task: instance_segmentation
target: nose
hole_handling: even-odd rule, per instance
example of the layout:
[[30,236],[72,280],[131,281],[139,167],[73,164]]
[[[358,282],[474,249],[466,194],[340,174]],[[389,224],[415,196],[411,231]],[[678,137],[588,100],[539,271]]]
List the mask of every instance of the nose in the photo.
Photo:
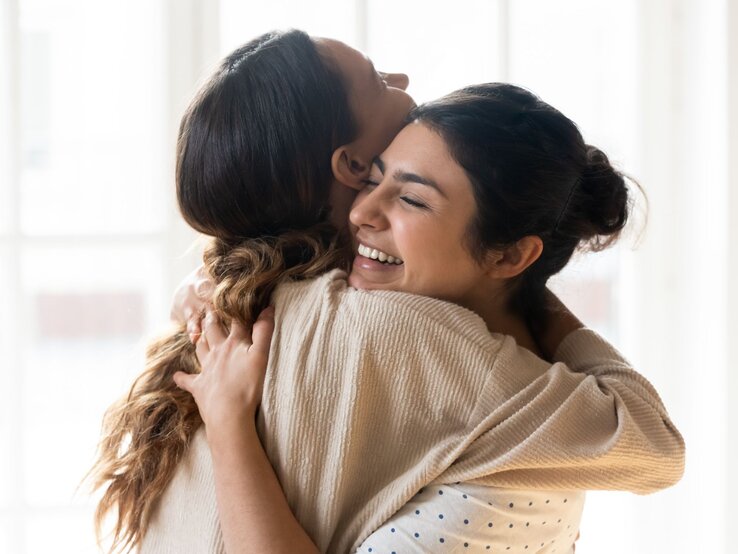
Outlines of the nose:
[[349,219],[352,225],[358,228],[370,228],[376,230],[381,229],[385,224],[385,220],[383,212],[381,199],[376,190],[368,191],[366,189],[359,193],[349,214]]
[[382,75],[388,85],[392,87],[401,89],[406,90],[409,84],[409,79],[408,75],[401,73],[383,73]]

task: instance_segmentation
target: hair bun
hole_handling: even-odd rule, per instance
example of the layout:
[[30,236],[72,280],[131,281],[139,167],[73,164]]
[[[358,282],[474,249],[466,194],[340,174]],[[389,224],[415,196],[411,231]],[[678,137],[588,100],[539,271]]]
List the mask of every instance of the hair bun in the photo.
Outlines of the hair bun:
[[623,174],[613,168],[606,154],[594,146],[586,145],[586,165],[579,183],[579,208],[577,212],[581,217],[579,224],[581,238],[587,242],[590,250],[601,250],[616,240],[627,222],[629,209],[629,197],[628,188]]

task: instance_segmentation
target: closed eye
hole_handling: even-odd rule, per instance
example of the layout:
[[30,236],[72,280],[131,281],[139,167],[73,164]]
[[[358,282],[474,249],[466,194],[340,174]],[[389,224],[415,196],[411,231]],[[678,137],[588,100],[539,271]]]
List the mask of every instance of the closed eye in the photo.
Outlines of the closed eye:
[[401,200],[411,206],[424,209],[428,209],[427,205],[423,203],[406,196],[401,196]]

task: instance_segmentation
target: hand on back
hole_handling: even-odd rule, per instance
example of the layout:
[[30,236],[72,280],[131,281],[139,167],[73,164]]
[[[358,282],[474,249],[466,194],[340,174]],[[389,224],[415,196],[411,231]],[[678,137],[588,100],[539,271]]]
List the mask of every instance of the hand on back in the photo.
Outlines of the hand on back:
[[196,354],[201,367],[200,374],[190,374],[179,371],[173,377],[176,384],[193,395],[209,435],[212,430],[229,429],[254,419],[261,400],[263,387],[274,324],[274,309],[270,307],[263,310],[251,328],[233,319],[229,332],[210,309],[206,308],[201,334],[196,336]]

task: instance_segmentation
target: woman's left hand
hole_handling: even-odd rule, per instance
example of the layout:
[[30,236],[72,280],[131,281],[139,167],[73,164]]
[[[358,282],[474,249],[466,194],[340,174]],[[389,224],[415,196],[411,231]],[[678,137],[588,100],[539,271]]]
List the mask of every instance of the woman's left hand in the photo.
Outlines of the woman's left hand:
[[261,399],[269,352],[274,325],[274,310],[271,306],[262,311],[250,330],[236,320],[232,320],[230,333],[226,334],[222,324],[211,311],[207,310],[202,326],[203,332],[196,344],[196,353],[201,366],[201,374],[190,374],[179,371],[173,377],[177,386],[191,393],[195,400],[207,430],[253,420]]

